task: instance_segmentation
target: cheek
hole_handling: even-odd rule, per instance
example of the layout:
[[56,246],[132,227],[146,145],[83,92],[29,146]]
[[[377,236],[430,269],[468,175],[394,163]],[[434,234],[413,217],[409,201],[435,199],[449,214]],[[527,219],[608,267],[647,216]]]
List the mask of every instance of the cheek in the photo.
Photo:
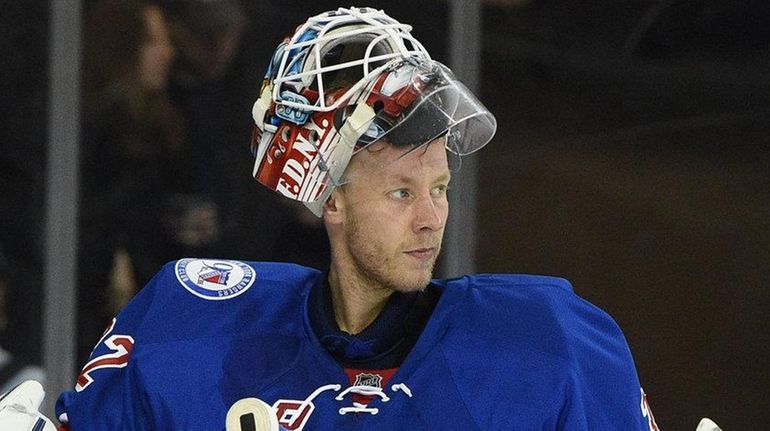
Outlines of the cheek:
[[402,221],[405,217],[405,211],[393,212],[372,206],[367,206],[365,211],[360,211],[355,214],[351,214],[349,221],[351,228],[358,240],[358,246],[374,250],[375,249],[385,257],[389,255],[392,250],[397,249],[407,230],[404,226],[409,226]]
[[145,77],[152,76],[156,73],[157,69],[161,66],[159,59],[156,52],[152,46],[146,46],[142,48],[140,60],[140,68]]
[[437,204],[437,212],[442,221],[442,225],[446,226],[446,222],[448,218],[449,208],[449,203],[447,199],[445,197],[441,203]]

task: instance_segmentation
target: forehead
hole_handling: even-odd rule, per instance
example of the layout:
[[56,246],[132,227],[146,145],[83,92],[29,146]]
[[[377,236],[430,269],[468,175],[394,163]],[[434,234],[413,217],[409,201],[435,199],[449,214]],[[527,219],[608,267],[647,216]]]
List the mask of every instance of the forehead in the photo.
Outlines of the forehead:
[[376,180],[380,181],[398,178],[410,178],[415,179],[426,178],[430,180],[449,173],[447,154],[442,137],[405,154],[403,148],[396,147],[386,142],[378,142],[357,153],[352,159],[346,173],[347,181],[355,181],[363,179]]
[[151,6],[144,9],[144,19],[147,32],[149,36],[156,37],[166,37],[167,31],[164,18],[161,11],[157,7]]

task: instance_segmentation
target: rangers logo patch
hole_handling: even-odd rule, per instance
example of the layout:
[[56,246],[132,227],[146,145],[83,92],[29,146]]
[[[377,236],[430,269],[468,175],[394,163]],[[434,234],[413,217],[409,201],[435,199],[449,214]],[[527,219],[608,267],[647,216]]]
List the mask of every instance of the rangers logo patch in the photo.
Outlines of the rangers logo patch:
[[180,259],[176,264],[175,269],[176,276],[181,285],[185,287],[188,291],[201,298],[208,300],[220,300],[233,298],[241,294],[251,287],[255,280],[256,276],[254,269],[243,262],[231,260],[193,259]]

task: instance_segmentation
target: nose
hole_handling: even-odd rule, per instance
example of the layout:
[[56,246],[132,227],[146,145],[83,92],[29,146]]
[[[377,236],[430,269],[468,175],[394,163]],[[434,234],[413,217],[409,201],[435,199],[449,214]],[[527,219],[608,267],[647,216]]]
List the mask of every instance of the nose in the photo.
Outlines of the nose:
[[176,49],[169,39],[162,44],[161,49],[161,57],[167,62],[173,61],[176,56]]
[[414,221],[413,225],[415,232],[426,231],[437,231],[443,228],[446,218],[447,203],[445,199],[437,199],[428,194],[417,199],[414,204]]

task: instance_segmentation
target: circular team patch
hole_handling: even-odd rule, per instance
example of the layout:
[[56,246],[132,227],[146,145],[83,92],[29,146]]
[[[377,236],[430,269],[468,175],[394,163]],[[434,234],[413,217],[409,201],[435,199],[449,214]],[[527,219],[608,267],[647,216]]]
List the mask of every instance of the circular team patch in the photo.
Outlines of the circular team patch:
[[233,298],[245,292],[254,283],[256,276],[254,269],[241,261],[208,259],[181,259],[176,263],[175,270],[177,279],[187,290],[197,296],[207,300],[221,300]]

